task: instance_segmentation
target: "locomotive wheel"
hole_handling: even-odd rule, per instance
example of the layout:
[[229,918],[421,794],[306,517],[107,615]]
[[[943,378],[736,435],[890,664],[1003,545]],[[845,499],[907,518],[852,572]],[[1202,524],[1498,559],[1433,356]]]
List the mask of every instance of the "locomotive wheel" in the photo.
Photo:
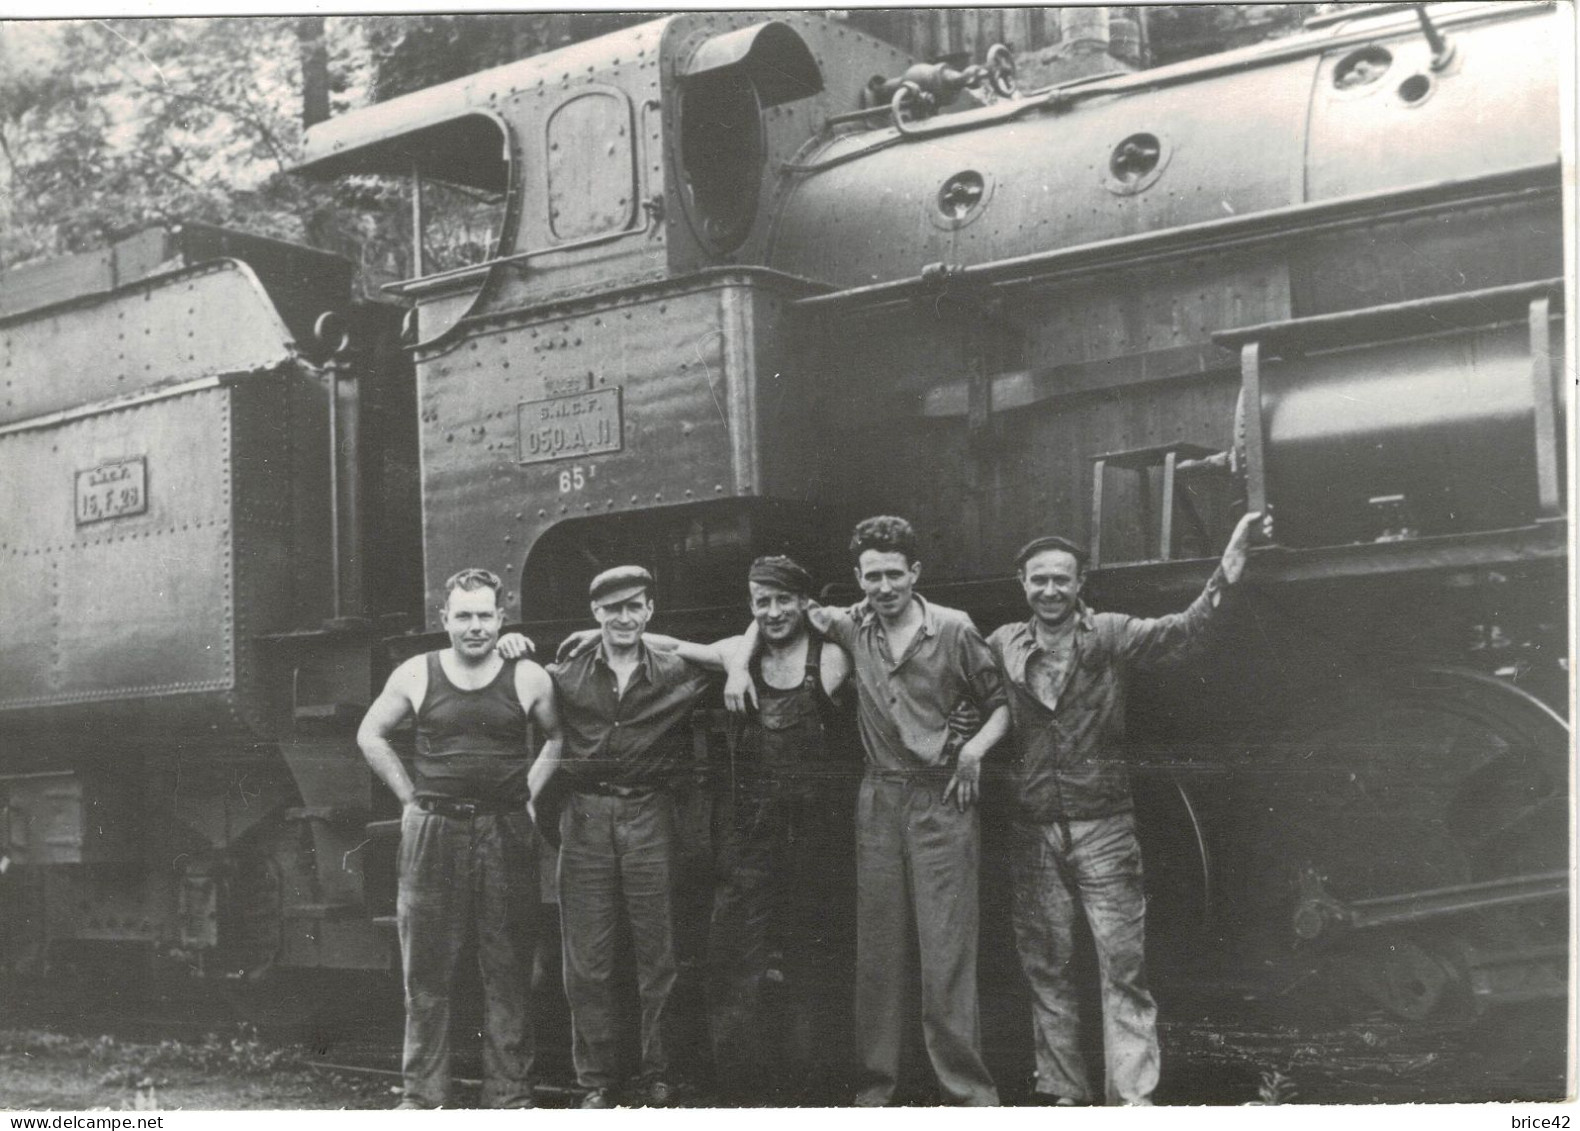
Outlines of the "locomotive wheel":
[[[1251,813],[1240,917],[1252,936],[1288,952],[1297,878],[1302,872],[1318,876],[1326,894],[1343,903],[1562,869],[1567,866],[1568,727],[1549,707],[1504,681],[1460,669],[1415,669],[1402,678],[1311,712],[1253,757],[1243,811]],[[1468,968],[1477,953],[1521,953],[1561,944],[1566,936],[1567,906],[1551,900],[1426,919],[1383,929],[1352,930],[1333,923],[1311,944],[1314,958],[1372,1003],[1411,1021],[1475,1011]]]
[[1367,1001],[1400,1018],[1413,1021],[1467,1017],[1475,1013],[1475,1001],[1464,969],[1445,957],[1403,935],[1388,935],[1357,941],[1357,945],[1345,946],[1334,964],[1344,980]]

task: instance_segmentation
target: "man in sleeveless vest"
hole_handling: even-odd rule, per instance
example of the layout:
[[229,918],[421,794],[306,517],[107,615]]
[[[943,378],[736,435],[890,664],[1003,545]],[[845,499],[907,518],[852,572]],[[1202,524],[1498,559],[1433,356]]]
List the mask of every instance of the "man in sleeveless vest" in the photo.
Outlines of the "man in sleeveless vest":
[[[362,722],[357,739],[367,763],[402,803],[397,916],[405,985],[406,1023],[403,1056],[403,1109],[450,1106],[449,1036],[452,992],[467,936],[474,936],[484,996],[484,1107],[531,1107],[534,1042],[528,983],[538,917],[539,889],[531,800],[558,761],[561,738],[552,685],[544,669],[529,661],[508,661],[494,651],[503,620],[501,579],[484,569],[466,569],[449,578],[443,619],[451,647],[409,659],[396,668]],[[416,718],[416,754],[411,777],[389,738],[407,718]],[[529,750],[529,719],[546,739],[536,761]]]
[[1032,615],[1029,621],[1002,626],[987,640],[1008,692],[1014,751],[1015,810],[1012,919],[1021,962],[1032,992],[1036,1100],[1056,1107],[1090,1104],[1091,1092],[1079,1039],[1078,990],[1071,976],[1076,921],[1084,916],[1096,945],[1101,985],[1107,1103],[1148,1106],[1160,1071],[1155,1004],[1147,985],[1144,960],[1144,891],[1125,750],[1125,693],[1131,671],[1176,663],[1200,648],[1224,591],[1238,582],[1245,568],[1250,532],[1260,514],[1243,517],[1204,591],[1184,612],[1153,619],[1090,611],[1080,598],[1087,563],[1084,549],[1055,535],[1034,539],[1017,555],[1016,568]]
[[[749,663],[760,707],[742,726],[733,748],[718,843],[718,877],[709,932],[710,1024],[717,1081],[722,1098],[756,1103],[795,1083],[792,1072],[826,1084],[848,1060],[849,1001],[847,935],[854,911],[852,813],[857,766],[837,746],[835,699],[844,689],[851,670],[848,654],[809,630],[805,612],[812,594],[811,575],[788,557],[759,557],[747,572],[751,612],[764,646]],[[763,996],[775,950],[783,957],[775,968],[786,984],[786,1015],[778,1026],[765,1014]]]
[[[976,972],[980,835],[976,802],[983,756],[1007,730],[1008,717],[999,675],[986,645],[965,613],[932,604],[913,592],[920,573],[915,532],[905,519],[882,515],[857,524],[851,544],[856,576],[866,598],[848,610],[809,605],[807,614],[815,628],[847,651],[853,662],[860,728],[867,762],[856,809],[857,933],[855,1035],[861,1077],[855,1099],[857,1106],[883,1106],[896,1099],[911,982],[919,980],[924,1040],[943,1102],[975,1106],[997,1104],[997,1091],[982,1057]],[[738,711],[757,696],[746,660],[758,649],[759,627],[754,621],[729,661],[726,706]],[[953,742],[950,721],[964,700],[971,701],[987,721],[961,745]]]
[[619,1035],[615,999],[615,943],[620,916],[627,921],[635,954],[641,1011],[640,1030],[642,1100],[656,1107],[673,1103],[676,1089],[670,1076],[668,1000],[677,978],[674,912],[676,815],[672,784],[685,770],[691,749],[690,714],[710,682],[710,673],[676,655],[647,648],[641,636],[654,611],[652,574],[639,566],[622,566],[599,573],[590,586],[591,608],[599,627],[599,645],[550,668],[565,732],[563,763],[569,794],[560,816],[559,884],[566,989],[572,1015],[573,1056],[585,1108],[613,1107],[616,1099]]

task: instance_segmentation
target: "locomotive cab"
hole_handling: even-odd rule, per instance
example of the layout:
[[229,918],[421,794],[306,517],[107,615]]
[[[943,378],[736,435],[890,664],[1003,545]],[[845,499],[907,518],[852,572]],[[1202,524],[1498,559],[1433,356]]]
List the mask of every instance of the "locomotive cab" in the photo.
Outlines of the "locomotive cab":
[[394,193],[410,207],[410,236],[404,278],[387,289],[417,305],[416,341],[431,344],[468,312],[506,307],[575,289],[682,273],[711,262],[752,260],[749,242],[762,240],[763,202],[773,193],[772,163],[787,159],[805,137],[809,99],[825,91],[825,78],[813,54],[816,24],[719,14],[675,16],[497,68],[330,120],[308,130],[300,173],[315,179],[348,175],[406,180]]
[[[429,607],[438,607],[443,579],[465,564],[485,564],[510,580],[512,611],[538,622],[582,619],[587,569],[634,557],[654,564],[671,608],[718,604],[719,582],[759,553],[788,547],[788,531],[805,524],[816,473],[784,309],[818,284],[761,268],[775,215],[781,168],[831,116],[859,105],[869,76],[903,68],[904,54],[821,17],[699,13],[672,16],[345,115],[309,130],[303,172],[312,177],[410,175],[411,277],[386,288],[413,306],[408,327],[420,388]],[[489,195],[489,219],[474,226],[452,217],[457,196],[431,193],[431,176],[466,181],[467,201]],[[465,244],[465,253],[440,253],[451,237]],[[759,423],[763,403],[774,416],[770,427]]]

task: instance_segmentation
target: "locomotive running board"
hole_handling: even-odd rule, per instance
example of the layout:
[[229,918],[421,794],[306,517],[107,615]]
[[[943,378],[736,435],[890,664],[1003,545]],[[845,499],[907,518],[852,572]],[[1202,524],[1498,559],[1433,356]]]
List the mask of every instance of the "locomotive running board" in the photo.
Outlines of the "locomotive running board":
[[1300,897],[1291,920],[1296,935],[1305,940],[1315,939],[1331,926],[1360,931],[1451,917],[1491,908],[1566,898],[1571,888],[1568,870],[1551,871],[1344,902],[1327,893],[1321,876],[1308,868],[1299,879]]

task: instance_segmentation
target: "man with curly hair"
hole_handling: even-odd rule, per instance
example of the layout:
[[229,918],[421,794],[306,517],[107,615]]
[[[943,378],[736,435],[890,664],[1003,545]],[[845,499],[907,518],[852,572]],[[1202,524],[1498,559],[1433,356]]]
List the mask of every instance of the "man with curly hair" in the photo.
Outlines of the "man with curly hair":
[[[925,1042],[943,1101],[976,1106],[996,1105],[998,1093],[983,1061],[976,979],[980,834],[977,806],[982,757],[1008,730],[1008,714],[999,674],[987,645],[965,613],[930,603],[913,591],[921,571],[915,532],[903,518],[880,515],[857,524],[850,546],[864,600],[846,610],[809,605],[812,625],[852,656],[866,766],[857,803],[857,875],[856,1042],[861,1078],[855,1100],[858,1106],[883,1106],[893,1101],[899,1077],[906,1004],[914,981],[919,981]],[[748,662],[758,646],[755,623],[728,661],[727,706],[740,712],[756,702]],[[964,702],[975,706],[987,721],[963,742],[953,735],[948,720]]]

